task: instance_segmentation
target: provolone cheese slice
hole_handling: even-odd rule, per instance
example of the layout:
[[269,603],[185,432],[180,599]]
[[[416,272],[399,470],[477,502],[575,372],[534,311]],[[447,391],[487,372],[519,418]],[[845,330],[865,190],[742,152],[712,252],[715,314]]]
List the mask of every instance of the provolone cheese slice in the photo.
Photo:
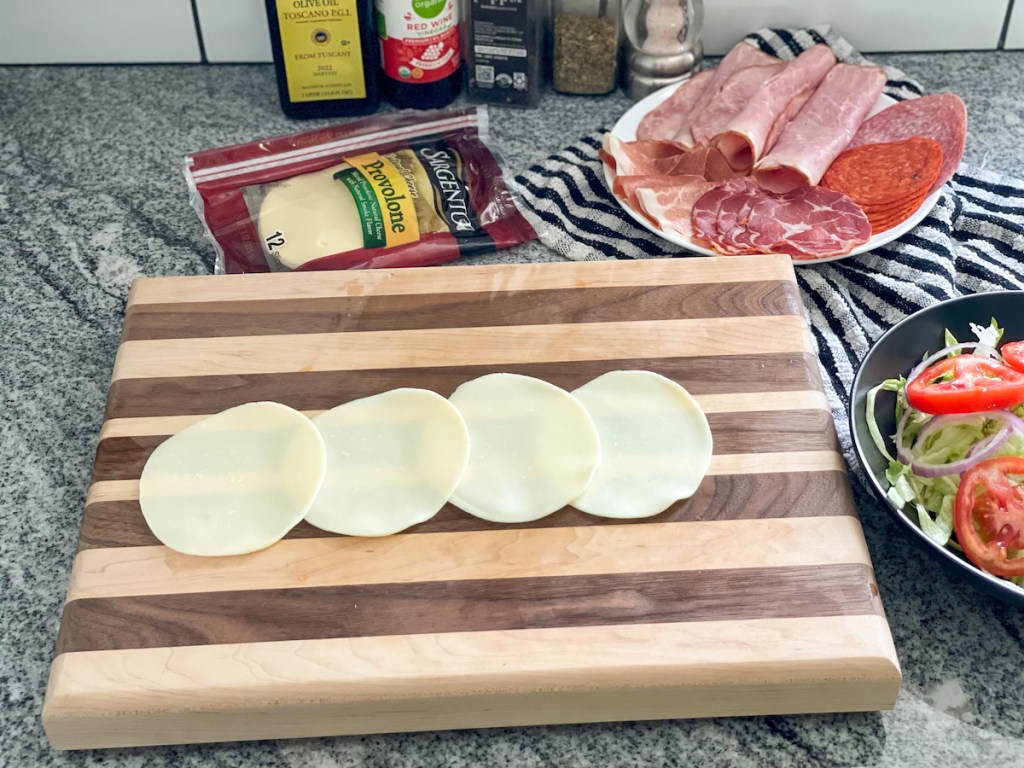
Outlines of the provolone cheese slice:
[[664,510],[677,500],[687,498],[696,491],[709,467],[712,454],[712,435],[703,411],[685,389],[670,379],[649,371],[631,370],[607,372],[571,393],[585,406],[596,425],[601,442],[601,459],[591,483],[571,505],[587,513],[608,518],[640,518],[654,515]]
[[139,499],[143,514],[154,535],[169,548],[190,555],[218,556],[243,554],[266,548],[280,539],[304,516],[318,492],[325,473],[325,448],[319,432],[309,419],[296,410],[277,403],[259,402],[236,406],[191,425],[158,446],[147,461],[140,478]]
[[513,374],[497,373],[478,378],[460,385],[449,398],[465,419],[470,434],[470,455],[466,472],[452,495],[452,503],[474,516],[494,522],[516,523],[539,519],[561,508],[580,495],[588,484],[599,459],[600,452],[596,428],[580,402],[560,388],[535,378]]
[[363,247],[363,231],[358,207],[349,190],[342,182],[334,178],[335,173],[351,166],[344,163],[320,171],[303,174],[277,182],[267,192],[260,206],[257,223],[259,233],[267,252],[283,267],[293,269],[314,259]]
[[316,417],[313,421],[323,436],[327,451],[327,472],[322,488],[305,519],[313,525],[331,532],[359,536],[382,536],[392,534],[429,519],[446,503],[463,474],[469,456],[469,439],[466,425],[458,411],[443,397],[429,390],[401,388],[341,405]]

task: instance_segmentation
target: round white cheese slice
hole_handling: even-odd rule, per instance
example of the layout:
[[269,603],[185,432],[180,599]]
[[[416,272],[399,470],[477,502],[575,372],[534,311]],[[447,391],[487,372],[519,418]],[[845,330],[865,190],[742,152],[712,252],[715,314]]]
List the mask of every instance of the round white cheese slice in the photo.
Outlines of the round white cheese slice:
[[261,203],[257,219],[258,230],[266,253],[286,269],[294,269],[311,260],[363,247],[362,225],[357,204],[346,186],[334,177],[335,173],[351,166],[346,163],[319,171],[303,174],[280,181],[271,186]]
[[451,498],[451,502],[472,515],[494,522],[511,523],[534,521],[563,507],[581,494],[591,479],[600,456],[597,432],[593,422],[579,401],[560,388],[542,380],[522,375],[499,373],[476,378],[459,386],[449,398],[465,419],[470,434],[470,454],[467,469]]
[[469,438],[466,425],[458,411],[442,396],[424,389],[400,388],[341,405],[314,418],[314,423],[323,436],[327,452],[327,472],[323,485],[306,518],[309,523],[327,531],[357,536],[383,536],[395,533],[432,518],[447,501],[464,473],[469,453]]
[[141,475],[139,497],[143,514],[154,535],[168,547],[184,554],[210,556],[238,555],[262,549],[278,541],[302,519],[319,490],[326,468],[324,443],[314,424],[300,412],[279,403],[256,402],[233,407],[189,426],[157,447],[148,460]]
[[703,411],[685,389],[670,379],[650,371],[626,370],[605,373],[571,393],[583,404],[596,424],[601,444],[601,460],[587,489],[571,504],[584,512],[608,518],[640,518],[652,516],[664,510],[677,500],[688,498],[696,491],[708,469],[712,454],[712,435]]

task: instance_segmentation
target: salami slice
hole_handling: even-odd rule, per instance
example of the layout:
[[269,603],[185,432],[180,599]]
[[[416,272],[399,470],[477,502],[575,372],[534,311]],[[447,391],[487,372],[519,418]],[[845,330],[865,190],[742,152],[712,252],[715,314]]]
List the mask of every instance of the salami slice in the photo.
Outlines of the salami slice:
[[959,97],[951,93],[941,93],[908,100],[892,105],[864,121],[851,140],[849,147],[890,142],[916,137],[928,137],[938,142],[942,150],[943,160],[938,176],[930,188],[929,194],[939,189],[948,181],[959,166],[965,147],[967,124],[966,106]]

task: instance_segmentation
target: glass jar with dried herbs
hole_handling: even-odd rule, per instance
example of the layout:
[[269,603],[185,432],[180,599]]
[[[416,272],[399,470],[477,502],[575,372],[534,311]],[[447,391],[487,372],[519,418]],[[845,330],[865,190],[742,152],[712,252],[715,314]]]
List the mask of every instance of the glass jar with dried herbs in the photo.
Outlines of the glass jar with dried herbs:
[[620,0],[552,0],[552,49],[553,86],[556,91],[570,94],[599,95],[611,92],[618,83],[620,48]]

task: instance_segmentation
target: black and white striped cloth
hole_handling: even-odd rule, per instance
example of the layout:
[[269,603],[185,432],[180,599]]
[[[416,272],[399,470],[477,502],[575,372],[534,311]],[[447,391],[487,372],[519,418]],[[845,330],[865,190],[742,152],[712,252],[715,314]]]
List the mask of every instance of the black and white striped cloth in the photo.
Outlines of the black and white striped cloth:
[[[848,463],[855,467],[847,419],[847,399],[857,366],[873,342],[893,325],[917,310],[946,299],[979,292],[1024,288],[1024,181],[962,164],[942,193],[933,211],[913,230],[885,247],[849,259],[797,267],[796,271],[810,327],[816,341],[828,398]],[[515,184],[546,245],[570,260],[658,258],[692,255],[638,226],[621,208],[607,188],[598,154],[602,130],[585,137],[515,177]],[[762,30],[747,37],[766,52],[786,59],[817,43],[829,44],[842,62],[867,63],[866,59],[827,26],[796,30]],[[898,101],[922,95],[922,86],[890,66],[885,93]]]

